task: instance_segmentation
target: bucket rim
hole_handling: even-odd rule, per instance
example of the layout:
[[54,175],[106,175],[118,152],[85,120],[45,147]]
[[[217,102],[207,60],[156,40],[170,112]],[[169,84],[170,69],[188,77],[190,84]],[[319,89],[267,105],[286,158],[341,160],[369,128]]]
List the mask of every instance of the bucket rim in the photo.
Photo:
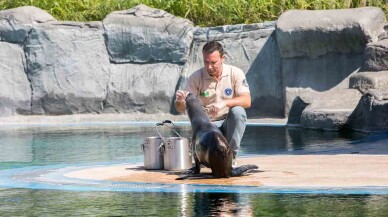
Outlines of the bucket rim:
[[170,140],[168,139],[173,140],[178,140],[183,139],[181,140],[187,139],[191,139],[188,137],[165,137],[166,140]]
[[151,136],[149,137],[144,137],[144,139],[150,139],[150,138],[154,139],[154,138],[158,139],[162,139],[162,137],[156,136]]

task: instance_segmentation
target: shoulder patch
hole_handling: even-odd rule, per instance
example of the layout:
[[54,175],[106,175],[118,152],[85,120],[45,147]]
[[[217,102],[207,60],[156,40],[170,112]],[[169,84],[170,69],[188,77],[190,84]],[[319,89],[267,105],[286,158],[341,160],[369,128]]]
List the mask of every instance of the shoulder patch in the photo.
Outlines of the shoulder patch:
[[243,86],[248,87],[249,86],[247,80],[245,78],[242,82]]

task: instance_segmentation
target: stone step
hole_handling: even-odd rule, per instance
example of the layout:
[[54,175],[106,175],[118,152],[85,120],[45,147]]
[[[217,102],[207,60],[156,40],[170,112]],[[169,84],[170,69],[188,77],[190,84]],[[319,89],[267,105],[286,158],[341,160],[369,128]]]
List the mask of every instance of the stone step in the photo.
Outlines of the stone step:
[[358,104],[356,108],[348,118],[347,125],[354,130],[365,132],[369,132],[388,131],[388,90],[386,89],[381,90],[375,89],[368,89],[363,95]]
[[[360,71],[379,71],[388,70],[388,36],[386,35],[378,41],[372,42],[367,44],[367,45],[364,52],[365,57],[365,61],[362,66]],[[386,31],[385,34],[387,34]]]
[[337,89],[324,92],[320,92],[316,93],[311,104],[307,106],[301,115],[300,122],[302,127],[313,129],[332,130],[337,131],[344,127],[347,122],[348,118],[352,113],[357,106],[360,99],[362,95],[358,90],[354,89]]
[[388,71],[379,71],[375,72],[360,72],[355,74],[350,77],[349,82],[349,88],[357,89],[363,92],[368,91],[366,90],[373,89],[384,90],[388,89]]

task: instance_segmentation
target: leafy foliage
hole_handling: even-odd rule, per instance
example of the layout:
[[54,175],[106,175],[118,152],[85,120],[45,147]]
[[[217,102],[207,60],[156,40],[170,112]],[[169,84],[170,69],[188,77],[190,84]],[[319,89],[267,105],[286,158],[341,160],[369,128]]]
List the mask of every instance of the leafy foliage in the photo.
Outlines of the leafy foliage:
[[216,0],[2,0],[0,3],[0,9],[3,10],[27,5],[34,6],[45,10],[59,20],[86,21],[96,21],[103,20],[105,16],[113,11],[124,10],[131,8],[139,4],[144,4],[154,8],[158,8],[166,11],[174,15],[186,18],[192,21],[197,25],[202,26],[214,26],[230,24],[251,23],[257,23],[270,20],[275,20],[285,11],[291,9],[306,9],[311,10],[330,9],[353,8],[367,6],[373,6],[382,8],[388,18],[388,0],[222,0],[224,1]]

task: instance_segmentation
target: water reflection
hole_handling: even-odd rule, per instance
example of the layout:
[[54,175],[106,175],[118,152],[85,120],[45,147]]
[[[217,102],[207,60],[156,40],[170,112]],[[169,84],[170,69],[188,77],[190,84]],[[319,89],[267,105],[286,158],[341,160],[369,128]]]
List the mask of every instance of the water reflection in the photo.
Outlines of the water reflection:
[[276,194],[228,194],[206,193],[140,193],[118,192],[81,192],[46,190],[10,189],[0,190],[0,216],[245,216],[347,216],[351,217],[356,216],[385,216],[388,211],[388,195],[320,195]]
[[252,211],[251,202],[248,196],[243,194],[214,193],[213,194],[205,193],[198,193],[194,195],[194,202],[193,207],[195,216],[252,216]]
[[353,141],[358,141],[368,136],[369,135],[356,132],[340,132],[324,131],[304,130],[300,128],[290,127],[248,127],[243,138],[241,148],[242,153],[249,154],[315,154],[324,153],[333,154],[342,151],[351,153],[353,148],[355,148]]
[[12,134],[0,131],[0,162],[33,162],[33,151],[32,146],[33,136],[31,132],[25,133],[16,134]]

